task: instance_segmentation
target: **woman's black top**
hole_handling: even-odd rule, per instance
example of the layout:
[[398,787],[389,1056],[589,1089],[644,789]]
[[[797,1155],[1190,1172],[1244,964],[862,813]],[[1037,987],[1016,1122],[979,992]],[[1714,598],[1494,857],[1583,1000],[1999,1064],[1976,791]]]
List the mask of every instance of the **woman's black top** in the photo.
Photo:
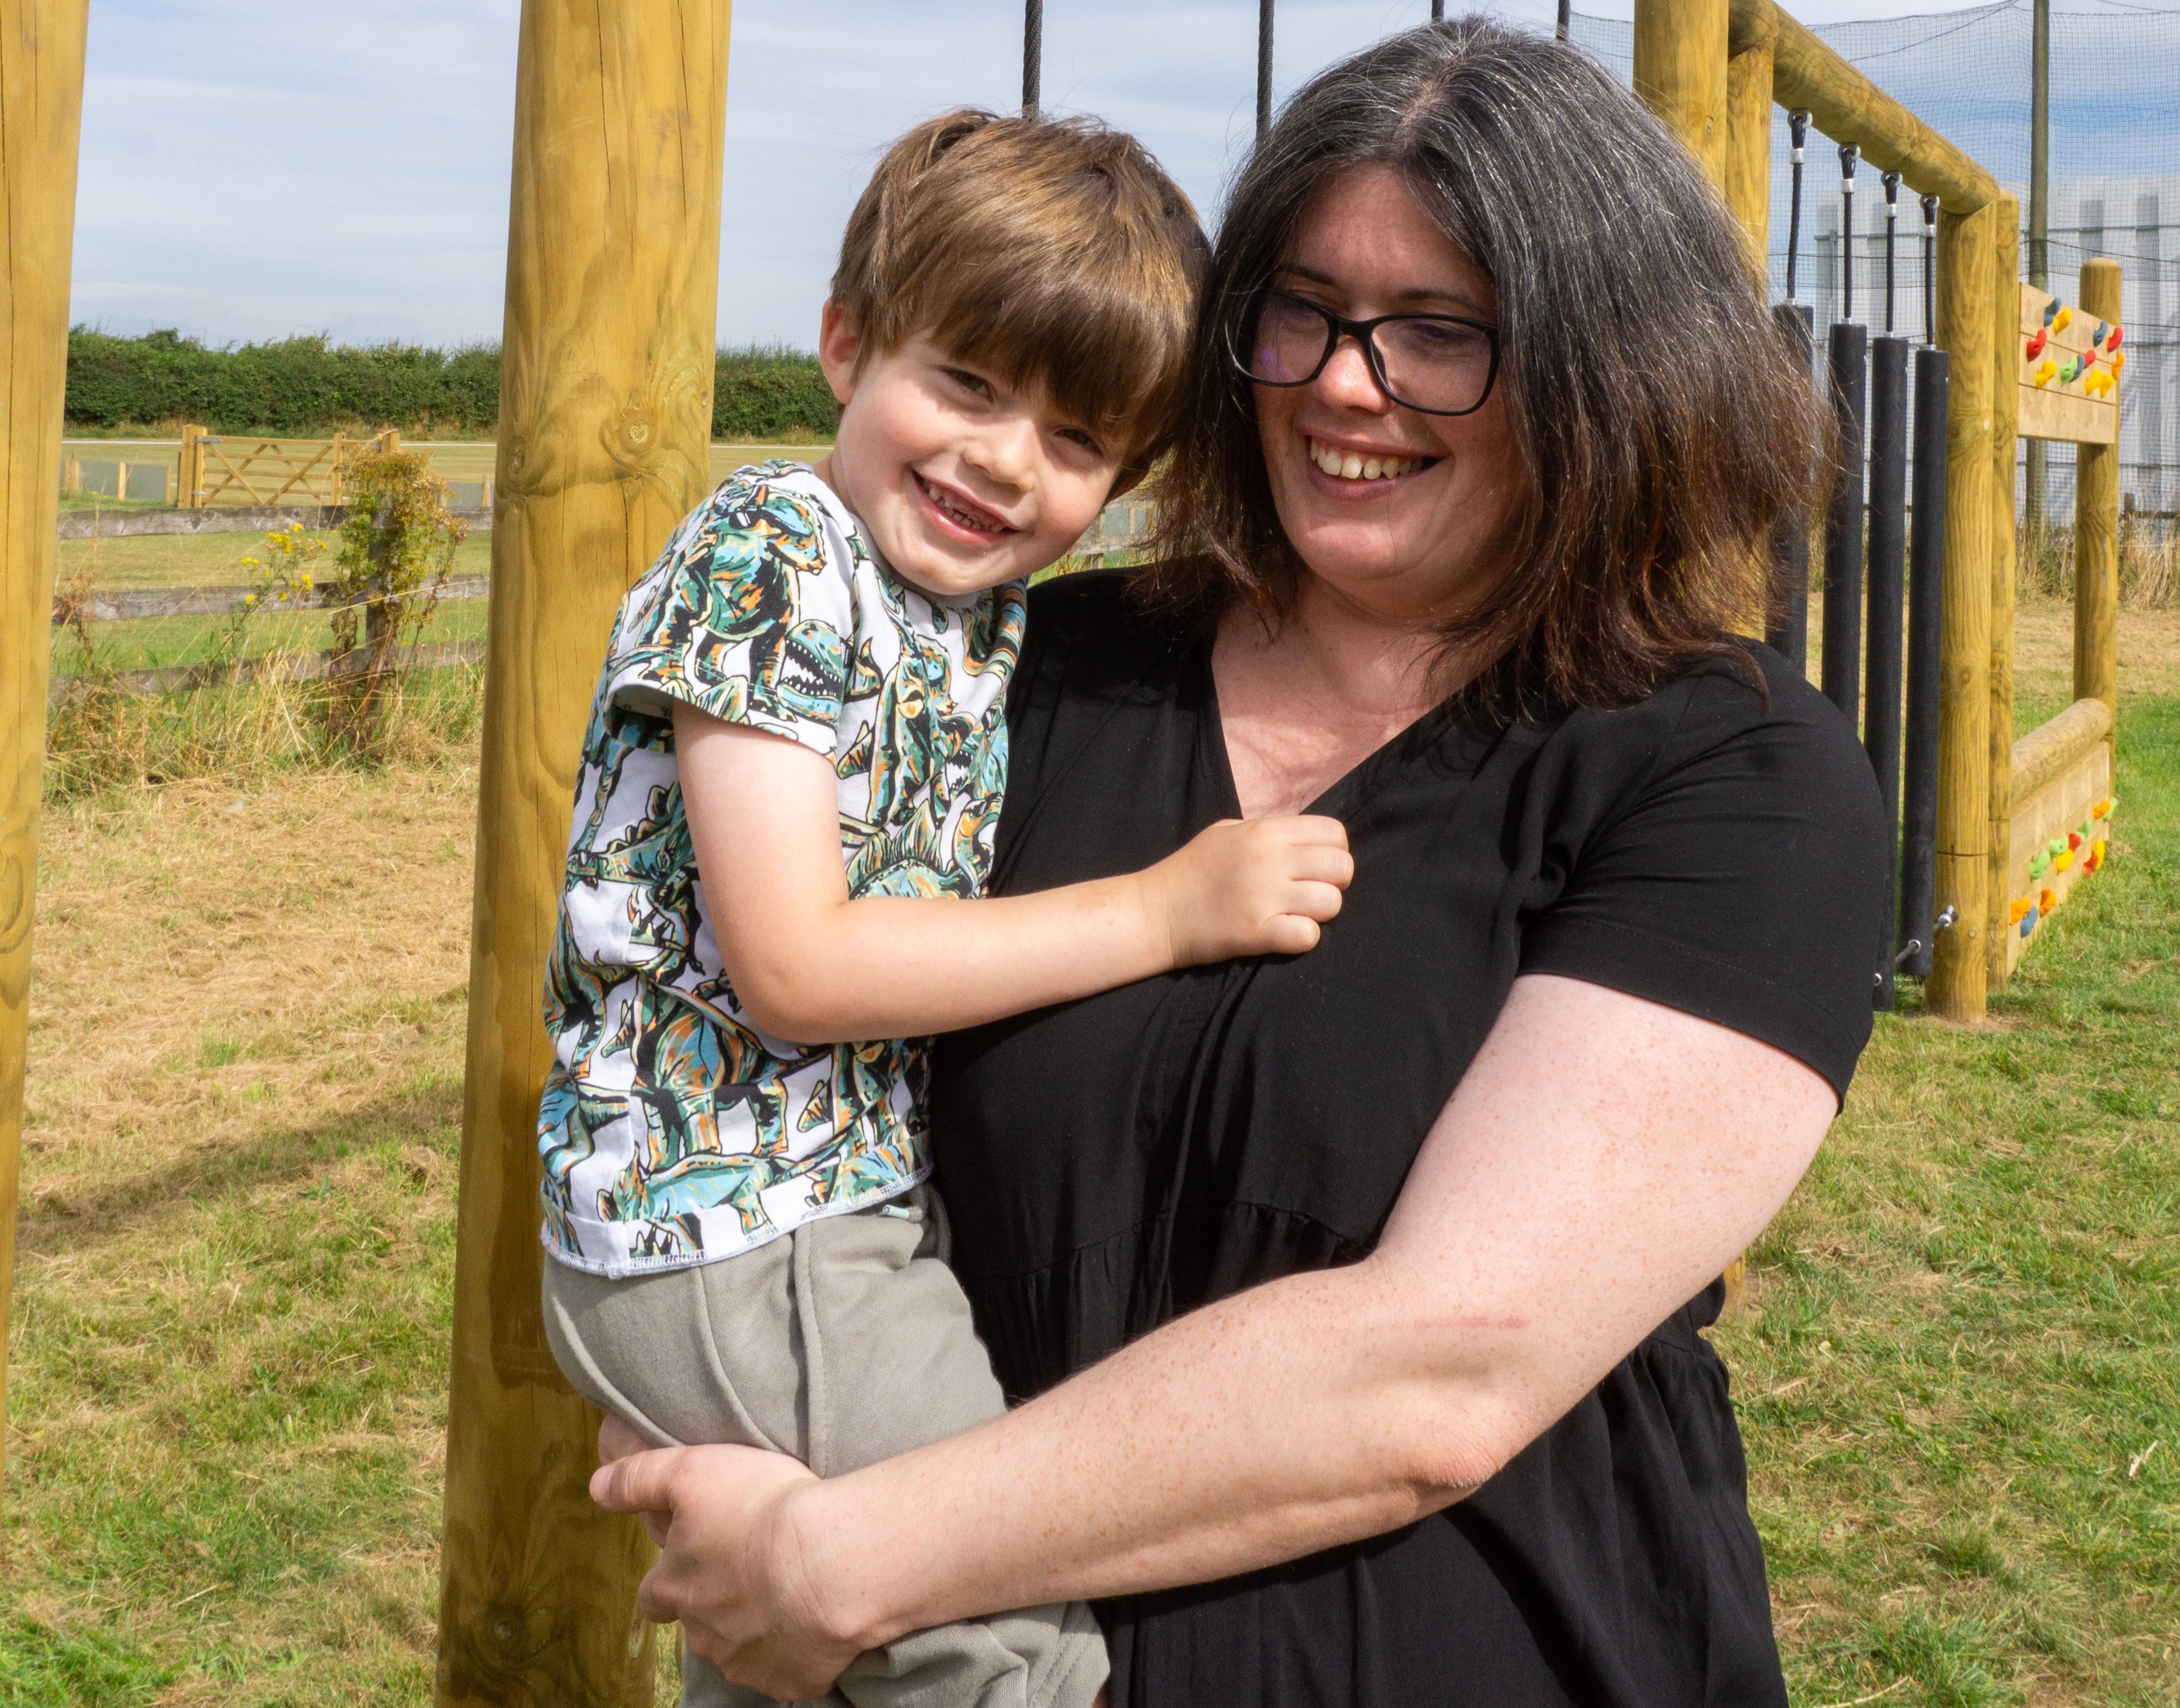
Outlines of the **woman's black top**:
[[[1522,972],[1558,973],[1638,995],[1746,1033],[1803,1061],[1843,1094],[1868,1032],[1885,890],[1880,809],[1870,769],[1845,721],[1775,655],[1751,646],[1770,696],[1726,666],[1695,671],[1628,707],[1487,731],[1451,705],[1425,717],[1332,787],[1314,808],[1346,822],[1357,868],[1342,910],[1310,954],[1194,968],[949,1038],[933,1061],[932,1126],[958,1270],[1005,1386],[1017,1398],[1041,1391],[1178,1313],[1270,1278],[1355,1260],[1370,1250],[1423,1138]],[[1585,1399],[1471,1498],[1401,1530],[1236,1579],[1104,1603],[1117,1708],[1418,1708],[1440,1704],[1742,1708],[1786,1703],[1725,1367],[1698,1331],[1716,1316],[1716,1285],[1663,1323]],[[1176,645],[1131,612],[1116,574],[1076,576],[1038,590],[1010,703],[1011,763],[993,887],[1016,894],[1147,867],[1215,819],[1238,816],[1204,642]]]

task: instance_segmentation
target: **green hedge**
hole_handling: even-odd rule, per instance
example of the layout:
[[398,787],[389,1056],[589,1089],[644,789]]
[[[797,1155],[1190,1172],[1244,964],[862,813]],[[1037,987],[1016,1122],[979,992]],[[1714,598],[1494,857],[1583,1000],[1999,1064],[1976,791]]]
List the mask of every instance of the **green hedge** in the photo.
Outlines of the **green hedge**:
[[[498,418],[500,362],[498,346],[480,344],[448,351],[399,344],[340,348],[317,336],[212,349],[168,329],[129,339],[80,326],[70,335],[65,409],[69,425],[91,428],[191,421],[223,433],[317,437],[344,426],[394,427],[410,434],[490,433]],[[715,438],[762,440],[830,437],[837,410],[813,355],[784,348],[754,347],[718,353],[713,429]]]

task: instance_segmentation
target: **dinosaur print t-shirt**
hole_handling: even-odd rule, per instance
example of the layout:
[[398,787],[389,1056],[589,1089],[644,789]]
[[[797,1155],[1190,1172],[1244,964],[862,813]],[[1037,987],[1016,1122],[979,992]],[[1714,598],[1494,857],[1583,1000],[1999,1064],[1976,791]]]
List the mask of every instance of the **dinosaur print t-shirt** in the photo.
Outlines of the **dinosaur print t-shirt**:
[[618,614],[583,747],[556,940],[549,961],[544,1014],[555,1050],[539,1118],[546,1247],[561,1261],[618,1275],[713,1261],[762,1243],[807,1220],[900,1195],[927,1176],[922,1039],[809,1046],[765,1034],[741,1010],[719,960],[680,791],[672,720],[674,702],[798,741],[831,760],[837,774],[840,848],[851,895],[976,896],[983,890],[1006,770],[1005,689],[1021,640],[1025,603],[1019,583],[954,601],[928,597],[890,572],[843,503],[805,465],[776,460],[737,471],[682,524]]

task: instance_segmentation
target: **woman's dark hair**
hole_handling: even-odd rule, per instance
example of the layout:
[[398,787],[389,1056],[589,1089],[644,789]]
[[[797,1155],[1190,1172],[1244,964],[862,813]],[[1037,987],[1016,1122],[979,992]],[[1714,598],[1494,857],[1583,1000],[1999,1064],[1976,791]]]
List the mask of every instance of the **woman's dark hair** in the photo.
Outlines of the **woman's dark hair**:
[[1274,515],[1248,383],[1230,369],[1257,293],[1285,256],[1315,196],[1334,174],[1360,167],[1389,167],[1445,235],[1495,282],[1504,352],[1498,380],[1530,484],[1511,543],[1511,572],[1441,630],[1447,647],[1491,660],[1465,691],[1499,718],[1627,702],[1705,658],[1745,658],[1727,634],[1767,610],[1768,539],[1780,518],[1807,501],[1826,428],[1809,381],[1767,318],[1738,228],[1693,159],[1643,106],[1577,48],[1474,17],[1410,30],[1327,69],[1293,96],[1240,176],[1224,215],[1197,322],[1191,387],[1172,471],[1161,483],[1159,561],[1137,583],[1154,607],[1199,627],[1243,598],[1275,617],[1289,608],[1302,566]]

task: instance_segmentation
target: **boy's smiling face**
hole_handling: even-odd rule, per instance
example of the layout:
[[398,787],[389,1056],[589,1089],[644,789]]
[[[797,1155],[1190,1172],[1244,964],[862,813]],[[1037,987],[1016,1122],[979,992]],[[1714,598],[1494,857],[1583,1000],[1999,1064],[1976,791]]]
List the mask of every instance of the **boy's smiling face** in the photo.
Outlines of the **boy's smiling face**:
[[819,360],[842,409],[835,445],[816,470],[863,523],[890,567],[929,594],[960,597],[1026,576],[1064,556],[1108,502],[1126,448],[1055,410],[1041,390],[1010,387],[984,366],[953,358],[919,333],[891,352],[872,351],[856,370],[862,344],[852,314],[829,302],[821,332]]

